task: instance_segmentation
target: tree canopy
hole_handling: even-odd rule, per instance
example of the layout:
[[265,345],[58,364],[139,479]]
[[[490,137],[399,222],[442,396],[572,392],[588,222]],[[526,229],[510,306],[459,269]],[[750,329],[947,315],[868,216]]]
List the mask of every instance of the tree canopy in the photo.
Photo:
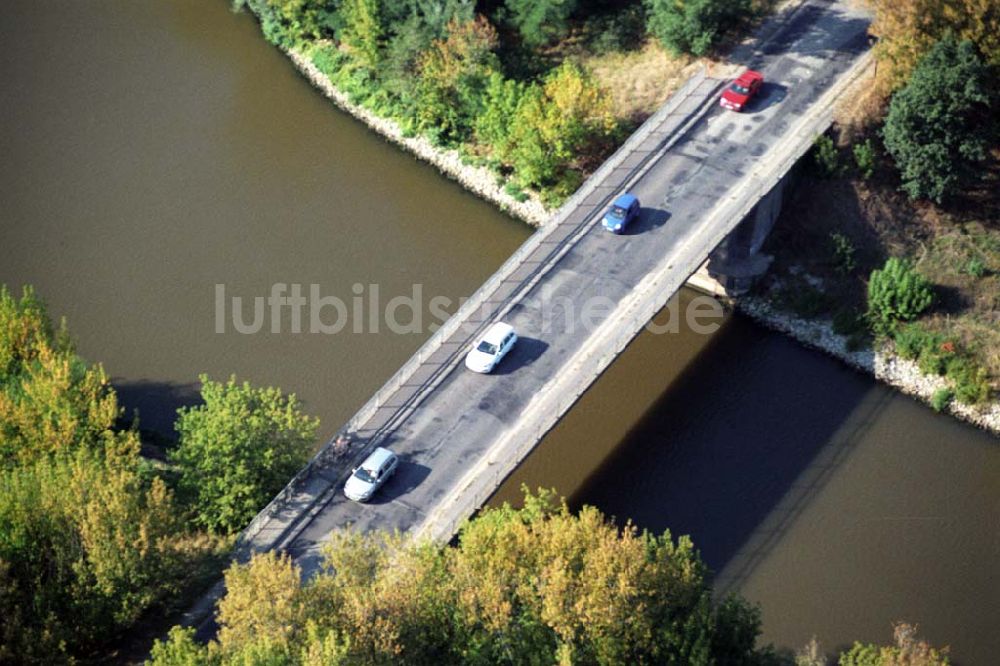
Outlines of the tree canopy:
[[996,136],[996,96],[990,68],[981,60],[973,43],[948,38],[937,43],[919,63],[906,86],[893,95],[883,131],[886,149],[893,157],[901,173],[903,190],[912,198],[927,198],[940,203],[980,177],[978,167],[986,158]]
[[904,85],[917,64],[938,41],[947,37],[972,41],[991,64],[1000,65],[1000,7],[996,0],[870,0],[876,14],[869,31],[880,39],[875,48],[880,62],[879,75],[891,91]]
[[43,305],[29,286],[15,299],[4,285],[0,290],[0,614],[5,618],[0,635],[0,659],[59,661],[90,650],[136,620],[143,611],[171,590],[177,575],[171,539],[177,528],[172,496],[163,481],[144,474],[139,456],[139,439],[135,430],[115,427],[122,411],[101,367],[88,365],[75,354],[64,327],[54,331]]
[[739,21],[751,16],[752,0],[644,0],[648,17],[648,29],[665,47],[676,53],[687,53],[699,56],[707,54],[716,44],[720,36]]
[[244,527],[305,464],[314,442],[319,420],[302,413],[300,404],[294,394],[285,396],[278,388],[256,388],[245,382],[239,384],[233,376],[223,385],[202,374],[201,405],[181,408],[175,425],[179,438],[178,446],[171,453],[170,459],[180,467],[179,491],[193,506],[196,523],[214,532],[229,532]]
[[326,569],[306,584],[286,555],[264,554],[227,572],[227,595],[219,602],[220,637],[205,647],[194,643],[191,632],[177,629],[153,650],[153,664],[244,663],[266,656],[270,663],[315,664],[465,663],[470,664],[632,663],[755,664],[770,654],[754,647],[760,624],[758,611],[735,598],[713,605],[703,566],[689,539],[641,532],[629,524],[619,530],[596,509],[588,507],[574,515],[549,492],[527,497],[524,508],[501,507],[485,510],[462,529],[457,546],[444,548],[405,540],[400,536],[338,532],[326,551]]

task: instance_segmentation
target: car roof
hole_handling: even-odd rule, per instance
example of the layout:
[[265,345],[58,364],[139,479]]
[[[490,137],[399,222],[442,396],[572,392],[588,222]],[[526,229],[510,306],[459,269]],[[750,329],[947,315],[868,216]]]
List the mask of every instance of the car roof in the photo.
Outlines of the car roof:
[[627,208],[633,204],[638,198],[634,195],[626,192],[620,195],[615,199],[614,204],[623,208]]
[[755,80],[763,80],[763,75],[757,71],[751,70],[745,70],[736,81],[741,83],[748,84]]
[[391,451],[382,447],[377,447],[364,461],[361,466],[368,469],[376,469],[382,465],[387,460],[396,455]]
[[484,334],[481,339],[494,344],[498,344],[503,341],[507,334],[513,331],[513,327],[503,322],[495,322]]

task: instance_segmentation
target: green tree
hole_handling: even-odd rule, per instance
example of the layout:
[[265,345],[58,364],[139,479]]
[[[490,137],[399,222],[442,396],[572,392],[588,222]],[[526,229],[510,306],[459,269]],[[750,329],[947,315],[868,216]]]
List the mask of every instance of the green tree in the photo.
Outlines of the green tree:
[[526,85],[513,79],[507,79],[501,73],[493,71],[490,75],[485,88],[481,114],[475,119],[474,126],[475,137],[478,141],[498,151],[502,151],[509,141],[512,125],[521,99],[525,93]]
[[996,133],[996,97],[992,90],[991,70],[980,58],[971,42],[947,38],[935,45],[915,69],[908,84],[892,97],[883,132],[885,146],[901,173],[903,190],[912,198],[929,198],[939,203],[981,176],[979,167],[986,158]]
[[719,37],[739,21],[749,16],[752,9],[752,0],[644,0],[647,12],[647,23],[649,31],[667,48],[676,53],[687,53],[699,56],[704,55],[716,44]]
[[876,269],[871,274],[868,286],[868,304],[867,317],[874,331],[881,335],[888,335],[894,331],[898,322],[909,321],[915,318],[930,306],[933,300],[933,292],[930,285],[924,277],[918,273],[908,261],[896,258],[889,258],[882,269]]
[[879,38],[875,50],[879,63],[879,78],[890,92],[904,85],[917,64],[938,41],[948,36],[971,41],[991,64],[1000,65],[1000,11],[995,0],[871,0],[875,16],[869,31]]
[[12,297],[6,286],[0,286],[0,466],[30,463],[42,456],[71,452],[79,448],[102,449],[116,447],[129,437],[114,430],[115,421],[122,415],[115,395],[101,366],[88,366],[76,356],[64,325],[57,331],[52,327],[43,304],[30,287],[25,287],[21,299]]
[[435,41],[419,61],[416,111],[418,128],[448,142],[463,140],[470,136],[473,122],[482,110],[484,94],[490,75],[499,65],[493,51],[498,43],[496,31],[483,16],[479,16],[475,19],[462,23],[454,22],[448,26],[448,39]]
[[149,607],[172,590],[178,559],[172,545],[177,524],[170,494],[159,478],[148,482],[139,471],[138,442],[133,440],[133,450],[100,453],[84,449],[57,456],[40,458],[32,463],[0,473],[0,612],[6,620],[0,656],[7,652],[27,661],[59,659],[89,651],[134,622]]
[[524,44],[532,48],[543,46],[564,37],[568,30],[570,16],[576,9],[578,0],[506,0],[504,14],[508,22],[518,31]]
[[318,425],[317,419],[304,415],[294,394],[286,396],[277,388],[253,388],[246,382],[238,384],[233,376],[225,385],[201,375],[203,405],[179,409],[175,428],[179,436],[178,447],[171,452],[171,460],[180,466],[179,489],[193,502],[196,522],[214,532],[229,532],[243,527],[283,487],[308,459]]
[[380,62],[385,32],[379,0],[343,0],[340,11],[343,26],[341,32],[341,38],[359,64],[369,69],[377,69]]
[[506,142],[500,149],[501,159],[513,165],[519,178],[525,185],[548,186],[556,183],[571,166],[599,153],[615,129],[610,97],[583,69],[569,61],[565,61],[559,67],[548,74],[542,86],[529,86],[521,96]]

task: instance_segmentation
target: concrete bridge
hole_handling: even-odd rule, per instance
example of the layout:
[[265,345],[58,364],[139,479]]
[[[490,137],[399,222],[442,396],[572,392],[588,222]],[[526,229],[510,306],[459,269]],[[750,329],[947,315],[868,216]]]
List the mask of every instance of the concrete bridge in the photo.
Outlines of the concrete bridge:
[[[451,538],[461,521],[472,514],[677,290],[693,275],[734,292],[742,288],[769,263],[758,251],[779,210],[782,179],[830,123],[835,102],[868,69],[867,17],[850,1],[806,0],[787,5],[731,57],[738,69],[694,76],[609,159],[540,231],[536,232],[330,441],[243,533],[240,553],[273,549],[290,551],[307,573],[319,563],[319,546],[332,531],[346,528],[399,530],[440,540]],[[402,456],[399,471],[369,504],[350,503],[341,492],[349,469],[375,446],[387,446]],[[515,327],[522,339],[493,375],[475,375],[461,366],[472,339],[488,324],[502,319]],[[762,71],[767,82],[756,102],[741,115],[718,108],[718,97],[734,73],[745,66]],[[609,202],[625,188],[638,195],[644,208],[625,236],[614,236],[600,228],[599,219]]]

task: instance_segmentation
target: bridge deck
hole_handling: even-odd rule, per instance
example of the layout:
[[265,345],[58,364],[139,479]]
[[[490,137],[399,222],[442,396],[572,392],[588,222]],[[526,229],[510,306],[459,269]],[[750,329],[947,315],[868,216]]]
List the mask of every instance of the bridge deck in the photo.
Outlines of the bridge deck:
[[[814,137],[828,126],[834,97],[865,61],[868,18],[846,2],[806,0],[766,23],[757,40],[738,49],[733,61],[763,71],[767,83],[755,105],[741,115],[718,109],[717,97],[727,80],[696,76],[632,137],[582,188],[547,227],[539,231],[349,424],[355,455],[376,445],[392,447],[403,459],[398,472],[369,505],[350,503],[340,492],[348,462],[322,454],[244,534],[250,549],[285,548],[308,570],[318,563],[317,547],[332,531],[347,527],[409,530],[445,539],[489,494],[755,204],[809,147]],[[500,318],[512,324],[522,339],[493,375],[479,376],[460,366],[466,349],[481,327]],[[644,209],[625,235],[616,237],[599,229],[598,215],[624,186],[639,196]]]

